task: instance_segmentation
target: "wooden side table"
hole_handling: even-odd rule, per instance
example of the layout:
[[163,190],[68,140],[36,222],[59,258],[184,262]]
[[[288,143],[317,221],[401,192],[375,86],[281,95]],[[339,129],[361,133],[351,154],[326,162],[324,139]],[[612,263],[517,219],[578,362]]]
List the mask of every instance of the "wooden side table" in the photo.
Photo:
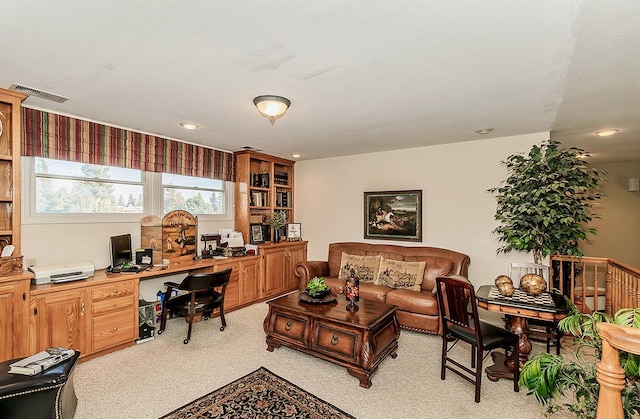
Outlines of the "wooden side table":
[[[479,307],[487,310],[505,313],[507,321],[506,328],[519,336],[519,369],[528,360],[532,347],[528,334],[528,319],[538,319],[557,322],[567,316],[569,308],[563,295],[545,292],[539,297],[528,296],[519,290],[511,297],[506,297],[499,294],[496,287],[491,285],[483,285],[477,290],[476,297]],[[489,380],[496,381],[501,378],[514,379],[515,360],[506,358],[503,353],[492,353],[494,365],[487,367],[485,371]]]

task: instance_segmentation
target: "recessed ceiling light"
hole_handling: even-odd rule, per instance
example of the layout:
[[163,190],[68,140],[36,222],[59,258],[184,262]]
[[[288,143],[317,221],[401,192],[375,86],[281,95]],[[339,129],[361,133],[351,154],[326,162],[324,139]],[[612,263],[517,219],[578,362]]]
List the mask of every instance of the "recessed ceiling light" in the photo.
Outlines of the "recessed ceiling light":
[[487,134],[495,130],[493,129],[495,128],[482,128],[484,129],[480,129],[473,131],[478,134],[483,135]]
[[189,130],[193,130],[199,128],[199,125],[190,123],[183,122],[179,124],[184,128]]
[[296,159],[301,157],[301,154],[294,153],[294,154],[289,155],[293,158],[297,158]]
[[613,135],[619,132],[621,130],[617,129],[607,129],[603,130],[600,130],[595,132],[596,135],[603,137],[605,137]]

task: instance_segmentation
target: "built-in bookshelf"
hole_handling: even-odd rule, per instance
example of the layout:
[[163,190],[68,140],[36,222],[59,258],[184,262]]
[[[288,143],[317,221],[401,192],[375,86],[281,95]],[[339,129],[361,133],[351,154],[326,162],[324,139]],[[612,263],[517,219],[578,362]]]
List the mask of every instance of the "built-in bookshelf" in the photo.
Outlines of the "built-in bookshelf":
[[21,103],[27,96],[21,93],[10,90],[0,89],[0,249],[9,244],[15,246],[14,256],[19,255],[21,245],[20,234],[21,228],[20,213],[20,167]]
[[[294,161],[289,160],[252,151],[235,152],[236,166],[235,199],[235,230],[242,232],[245,242],[251,243],[251,224],[261,224],[263,228],[263,238],[267,241],[271,241],[272,233],[267,223],[268,218],[275,212],[283,212],[286,216],[287,222],[294,222],[294,202],[293,198],[294,184]],[[283,238],[286,231],[281,231]]]

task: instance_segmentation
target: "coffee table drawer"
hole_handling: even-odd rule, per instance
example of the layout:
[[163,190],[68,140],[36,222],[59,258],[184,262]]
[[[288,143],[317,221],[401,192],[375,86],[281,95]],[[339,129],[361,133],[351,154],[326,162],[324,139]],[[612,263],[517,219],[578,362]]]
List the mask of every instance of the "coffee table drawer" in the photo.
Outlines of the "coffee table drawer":
[[307,317],[299,317],[290,315],[286,313],[276,313],[273,323],[273,328],[272,333],[281,337],[287,338],[296,342],[306,344],[306,336],[308,328],[309,320]]
[[316,325],[314,338],[312,344],[312,349],[316,351],[331,355],[333,357],[340,358],[352,362],[358,362],[358,348],[362,341],[362,335],[357,331],[344,329],[332,324],[320,322]]

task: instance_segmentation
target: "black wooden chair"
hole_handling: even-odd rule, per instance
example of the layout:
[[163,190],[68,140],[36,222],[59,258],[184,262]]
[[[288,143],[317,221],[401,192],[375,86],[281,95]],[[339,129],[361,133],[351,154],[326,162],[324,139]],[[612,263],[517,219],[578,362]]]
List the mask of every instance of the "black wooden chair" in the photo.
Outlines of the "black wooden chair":
[[[443,329],[442,339],[441,380],[445,380],[446,370],[448,369],[475,385],[475,403],[480,402],[481,381],[483,372],[482,367],[483,361],[493,348],[504,347],[507,354],[509,347],[513,348],[512,355],[515,361],[514,374],[514,391],[519,392],[519,361],[518,336],[510,331],[479,320],[474,287],[468,281],[451,277],[438,277],[436,281],[437,287],[437,297]],[[457,361],[449,356],[449,351],[461,340],[471,345],[471,368]]]
[[[229,281],[232,269],[230,268],[222,271],[210,273],[201,273],[189,275],[179,284],[172,282],[165,282],[166,289],[162,311],[161,324],[158,334],[162,334],[166,327],[167,314],[184,316],[189,325],[187,337],[184,341],[185,345],[190,341],[193,324],[198,315],[207,320],[215,309],[219,309],[222,325],[220,329],[222,332],[226,327],[226,321],[224,315],[224,300],[227,285]],[[187,291],[171,298],[175,290]]]

